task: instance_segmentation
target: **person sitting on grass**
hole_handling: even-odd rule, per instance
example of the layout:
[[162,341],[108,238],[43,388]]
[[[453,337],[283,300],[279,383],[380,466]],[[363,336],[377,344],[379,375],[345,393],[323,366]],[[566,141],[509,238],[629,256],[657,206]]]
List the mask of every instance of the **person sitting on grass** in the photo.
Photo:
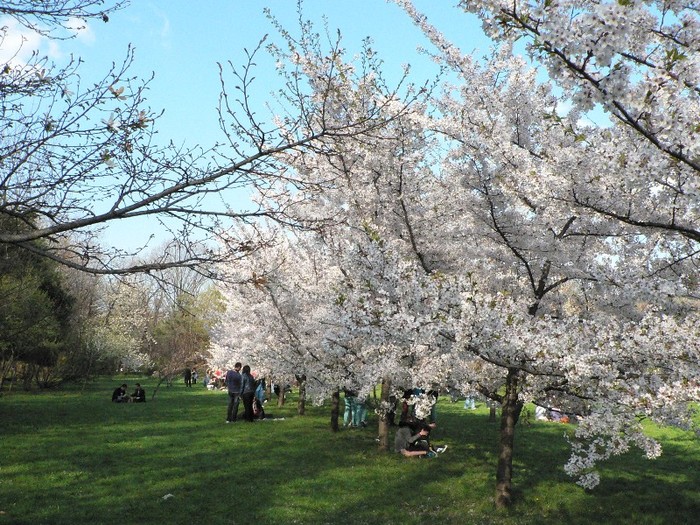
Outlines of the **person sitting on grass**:
[[134,392],[131,396],[132,401],[135,402],[146,402],[146,396],[145,391],[138,382],[137,384],[136,382],[136,388]]
[[115,389],[112,395],[112,402],[121,403],[125,403],[131,401],[131,399],[127,393],[127,384],[125,383]]
[[415,456],[432,458],[436,456],[438,452],[444,452],[448,446],[441,447],[436,450],[430,445],[430,438],[431,426],[422,421],[415,424],[404,424],[397,430],[395,438],[395,451],[402,454],[405,457],[411,457]]

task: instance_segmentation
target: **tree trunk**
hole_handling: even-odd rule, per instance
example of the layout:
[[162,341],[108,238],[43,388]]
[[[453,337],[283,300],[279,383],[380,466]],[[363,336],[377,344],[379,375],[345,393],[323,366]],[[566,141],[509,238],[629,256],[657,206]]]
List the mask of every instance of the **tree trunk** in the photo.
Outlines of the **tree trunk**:
[[381,384],[380,404],[378,430],[378,446],[379,450],[385,452],[389,450],[389,424],[387,414],[387,408],[389,403],[391,384],[391,380],[387,378],[384,378]]
[[[11,352],[8,359],[3,361],[2,371],[0,373],[0,390],[2,390],[8,375],[14,366],[14,353]],[[10,388],[11,390],[11,383]],[[14,375],[13,378],[14,381]]]
[[16,361],[13,365],[12,370],[12,378],[8,391],[12,391],[13,385],[15,384],[18,372],[17,371],[17,364]]
[[307,376],[303,375],[297,378],[299,386],[299,391],[298,402],[297,407],[298,415],[305,415],[306,386],[306,377]]
[[94,359],[93,358],[94,355],[93,352],[89,352],[87,361],[87,365],[84,370],[82,376],[83,374],[83,379],[81,389],[81,393],[84,392],[92,369]]
[[285,403],[286,389],[284,385],[280,385],[279,390],[277,406],[279,407],[283,407]]
[[334,432],[338,432],[339,428],[339,414],[340,396],[340,392],[338,388],[332,393],[331,414],[331,430]]
[[152,401],[156,396],[156,394],[159,388],[163,382],[166,382],[166,386],[167,384],[166,380],[167,381],[166,377],[161,375],[159,380],[155,388],[152,393]]
[[36,373],[35,366],[37,365],[29,364],[25,364],[24,368],[23,381],[23,387],[25,391],[30,391],[32,382],[34,379]]
[[496,420],[496,406],[492,405],[490,405],[489,408],[489,422],[495,422]]
[[501,417],[499,454],[497,470],[496,503],[497,508],[509,507],[512,502],[512,467],[514,448],[515,427],[522,409],[522,403],[519,399],[519,375],[518,370],[510,368],[506,380],[506,391],[503,401]]
[[53,379],[54,373],[54,367],[49,366],[45,367],[38,367],[36,374],[36,380],[37,384],[40,389],[44,389],[48,388],[51,384]]

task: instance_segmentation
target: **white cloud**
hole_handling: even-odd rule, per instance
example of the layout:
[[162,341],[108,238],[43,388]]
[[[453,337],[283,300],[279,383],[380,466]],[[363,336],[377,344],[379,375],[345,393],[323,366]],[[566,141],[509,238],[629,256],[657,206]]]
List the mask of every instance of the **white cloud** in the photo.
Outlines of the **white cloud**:
[[34,31],[26,28],[12,18],[6,17],[0,20],[0,27],[2,27],[2,32],[0,35],[0,64],[22,65],[26,65],[34,52],[41,50],[45,43],[46,39]]
[[170,20],[165,16],[163,16],[161,29],[160,34],[161,38],[166,39],[168,39],[170,35]]
[[[48,38],[24,26],[11,17],[0,18],[0,65],[8,63],[14,67],[27,65],[33,53],[37,52],[54,60],[59,60],[65,57],[65,53],[61,46],[61,41]],[[96,40],[94,32],[88,23],[79,19],[71,19],[66,25],[66,29],[81,43],[87,45],[93,44]]]
[[47,54],[50,58],[55,59],[61,59],[64,55],[59,45],[56,41],[48,41],[48,49]]
[[152,5],[150,6],[155,18],[160,22],[156,35],[159,37],[161,46],[165,49],[170,49],[172,44],[171,39],[171,24],[166,12]]
[[96,38],[91,26],[87,21],[75,18],[72,18],[68,23],[66,27],[71,30],[75,32],[76,38],[81,42],[85,44],[92,44],[95,42]]

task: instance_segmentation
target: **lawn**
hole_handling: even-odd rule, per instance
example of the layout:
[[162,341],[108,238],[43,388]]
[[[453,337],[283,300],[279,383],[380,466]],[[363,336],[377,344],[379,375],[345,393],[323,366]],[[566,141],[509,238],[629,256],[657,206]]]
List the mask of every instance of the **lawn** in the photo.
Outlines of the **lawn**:
[[[590,492],[577,487],[562,471],[568,454],[564,435],[569,427],[556,423],[522,422],[517,430],[514,479],[516,502],[508,511],[495,511],[493,504],[498,425],[489,421],[486,407],[469,412],[441,397],[433,443],[449,445],[448,452],[434,459],[406,459],[376,450],[376,419],[365,429],[343,429],[335,434],[330,431],[328,406],[307,408],[306,416],[297,416],[294,396],[281,409],[274,398],[265,409],[275,420],[225,425],[226,393],[206,391],[200,384],[188,390],[181,382],[160,390],[153,401],[150,397],[156,382],[147,378],[106,378],[84,387],[65,386],[59,390],[39,393],[5,392],[0,399],[0,524],[96,524],[100,525],[203,524],[522,524],[669,524],[698,523],[700,510],[700,446],[693,434],[670,429],[652,429],[665,446],[662,458],[646,461],[637,450],[614,460],[603,469],[601,486]],[[137,379],[147,388],[147,404],[114,404],[109,401],[114,387],[126,380],[130,393]]]

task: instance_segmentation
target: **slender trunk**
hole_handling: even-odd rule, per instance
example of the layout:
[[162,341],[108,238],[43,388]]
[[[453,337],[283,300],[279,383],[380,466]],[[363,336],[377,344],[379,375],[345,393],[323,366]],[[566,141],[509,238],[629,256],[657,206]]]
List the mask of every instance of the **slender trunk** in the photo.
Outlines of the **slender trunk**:
[[31,364],[25,364],[24,368],[23,381],[23,387],[25,391],[30,391],[32,382],[36,373],[35,369],[35,365]]
[[278,399],[277,406],[279,407],[283,407],[285,403],[286,389],[284,385],[280,385]]
[[42,389],[48,388],[53,378],[54,367],[38,367],[36,374],[36,381],[39,388]]
[[384,378],[381,384],[381,393],[378,429],[378,449],[385,452],[389,450],[389,431],[388,410],[391,385],[391,380],[387,378]]
[[13,385],[15,384],[17,376],[17,364],[16,361],[13,365],[12,370],[12,380],[9,387],[8,391],[12,391]]
[[502,405],[499,454],[497,470],[496,497],[496,504],[498,508],[508,507],[512,502],[512,479],[513,471],[512,467],[514,448],[515,427],[522,409],[522,403],[519,399],[519,375],[518,370],[510,368],[506,380],[506,390]]
[[81,389],[82,394],[85,390],[87,384],[91,366],[89,362],[88,365],[83,374]]
[[270,378],[266,378],[265,387],[265,399],[269,402],[271,398],[272,400],[272,379]]
[[299,394],[297,407],[298,415],[305,415],[306,386],[306,376],[297,377],[299,386]]
[[[4,386],[7,376],[14,367],[14,354],[11,352],[8,359],[4,360],[0,380],[0,391]],[[11,390],[11,384],[10,387]]]
[[340,392],[338,388],[332,393],[331,408],[331,430],[334,432],[338,432],[339,428],[339,414],[340,396]]
[[152,400],[154,399],[158,390],[162,383],[166,381],[166,377],[161,375],[159,380],[152,394]]
[[88,362],[83,374],[83,381],[81,389],[81,392],[84,392],[87,383],[91,372],[94,359],[94,352],[89,352]]
[[496,406],[492,405],[490,405],[489,408],[489,422],[495,422],[496,420]]

